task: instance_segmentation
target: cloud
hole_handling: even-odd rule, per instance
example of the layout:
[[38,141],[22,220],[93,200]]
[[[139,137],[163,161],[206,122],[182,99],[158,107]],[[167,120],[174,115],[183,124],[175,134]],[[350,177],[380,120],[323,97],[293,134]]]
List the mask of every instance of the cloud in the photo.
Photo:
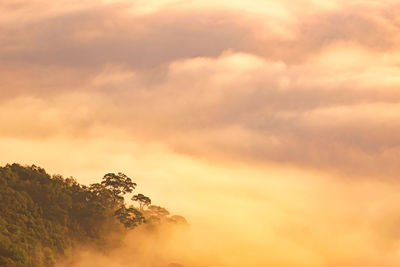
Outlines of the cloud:
[[[261,162],[266,161],[281,162],[314,168],[324,168],[340,171],[378,175],[391,176],[397,172],[396,159],[399,152],[398,125],[399,94],[396,89],[399,83],[396,62],[399,57],[395,54],[390,58],[378,52],[371,52],[357,45],[345,43],[337,43],[325,49],[300,65],[293,65],[280,61],[267,60],[252,54],[227,51],[217,58],[199,57],[175,61],[167,66],[162,73],[143,72],[124,65],[108,65],[78,74],[83,77],[80,81],[74,80],[75,71],[62,70],[53,77],[45,77],[47,72],[27,69],[22,73],[37,72],[42,76],[26,75],[27,83],[23,79],[14,79],[9,83],[22,83],[21,87],[28,83],[33,87],[37,87],[36,96],[28,101],[24,98],[13,98],[3,103],[2,114],[12,114],[3,116],[2,124],[5,128],[1,135],[12,135],[33,122],[31,129],[26,135],[34,137],[36,132],[45,133],[47,128],[56,130],[53,134],[64,134],[107,136],[107,127],[119,129],[135,140],[163,142],[177,151],[203,156]],[[36,121],[23,116],[29,114],[36,114]],[[71,74],[72,81],[64,78]]]
[[[183,2],[162,1],[157,4],[148,4],[138,1],[130,2],[100,3],[92,2],[61,4],[36,1],[27,6],[3,3],[9,17],[0,30],[2,34],[0,57],[4,62],[18,62],[57,66],[80,67],[93,67],[110,63],[128,65],[133,68],[153,68],[167,65],[176,60],[195,57],[216,57],[228,49],[257,55],[269,59],[294,63],[303,61],[330,44],[340,41],[357,43],[370,49],[394,50],[398,44],[398,28],[395,17],[391,11],[398,7],[394,5],[353,4],[342,8],[323,8],[311,1],[304,1],[299,3],[270,1],[253,1],[249,4],[244,4],[237,1],[222,2],[217,5],[210,5],[208,1],[187,3]],[[18,20],[22,15],[29,14],[35,18]],[[149,12],[134,12],[142,9],[153,11]]]

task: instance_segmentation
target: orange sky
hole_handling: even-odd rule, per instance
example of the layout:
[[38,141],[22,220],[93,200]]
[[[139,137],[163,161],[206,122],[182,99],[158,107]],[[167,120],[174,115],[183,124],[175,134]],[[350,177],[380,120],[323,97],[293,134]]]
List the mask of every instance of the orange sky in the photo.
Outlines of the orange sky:
[[[398,1],[313,0],[183,1],[173,0],[89,1],[2,0],[0,7],[0,164],[15,162],[40,165],[52,173],[76,176],[81,183],[97,182],[105,172],[124,172],[137,180],[139,191],[152,197],[153,201],[187,217],[195,233],[204,237],[204,231],[213,233],[204,242],[224,251],[241,251],[228,259],[221,253],[220,265],[225,266],[400,266],[399,222],[400,214],[398,175],[400,168],[400,25]],[[204,249],[205,256],[212,253]]]

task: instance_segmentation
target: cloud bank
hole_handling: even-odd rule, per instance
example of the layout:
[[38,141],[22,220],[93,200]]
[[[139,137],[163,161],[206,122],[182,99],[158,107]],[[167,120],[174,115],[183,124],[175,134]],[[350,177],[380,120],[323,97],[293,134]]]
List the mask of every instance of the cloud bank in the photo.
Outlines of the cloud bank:
[[[302,4],[254,1],[245,6],[237,2],[219,4],[171,2],[148,3],[136,2],[67,4],[36,1],[28,5],[3,2],[2,8],[8,15],[2,20],[0,50],[2,86],[1,90],[3,135],[19,134],[26,118],[32,124],[33,131],[22,134],[31,137],[58,134],[52,130],[84,136],[98,127],[116,127],[133,138],[141,138],[168,144],[173,150],[205,156],[234,157],[242,160],[283,162],[313,168],[328,168],[345,171],[393,175],[398,171],[399,137],[399,82],[398,23],[394,11],[397,7],[393,2],[385,5],[372,1],[368,4],[361,4],[354,1],[340,8],[335,1],[323,7],[307,0]],[[26,117],[25,113],[36,114],[35,122]],[[69,124],[67,131],[60,124]]]

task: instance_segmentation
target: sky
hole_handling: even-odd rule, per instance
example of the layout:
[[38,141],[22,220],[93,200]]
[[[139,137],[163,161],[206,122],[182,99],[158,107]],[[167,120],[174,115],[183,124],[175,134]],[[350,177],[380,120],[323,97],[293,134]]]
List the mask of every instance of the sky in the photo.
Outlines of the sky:
[[309,267],[400,266],[400,189],[398,180],[400,151],[400,5],[397,0],[325,0],[249,0],[245,1],[175,0],[93,0],[89,1],[1,0],[0,8],[0,163],[36,164],[53,173],[76,177],[79,182],[86,184],[97,182],[108,172],[124,172],[138,183],[137,190],[151,197],[154,202],[186,217],[197,239],[198,255],[212,259],[221,266],[305,266]]

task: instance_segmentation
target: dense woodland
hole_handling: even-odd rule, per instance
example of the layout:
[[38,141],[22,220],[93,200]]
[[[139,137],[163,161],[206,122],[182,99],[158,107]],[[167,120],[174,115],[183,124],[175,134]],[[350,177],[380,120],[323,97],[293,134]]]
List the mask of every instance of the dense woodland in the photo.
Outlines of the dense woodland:
[[88,245],[104,249],[117,245],[110,241],[109,236],[121,235],[141,224],[154,227],[162,223],[187,223],[182,216],[170,216],[167,210],[159,206],[151,205],[151,199],[143,194],[135,194],[131,199],[136,204],[127,206],[124,199],[133,192],[136,186],[132,179],[121,173],[109,173],[105,175],[100,183],[96,183],[89,186],[82,185],[72,178],[64,178],[59,175],[50,176],[44,169],[34,166],[22,166],[18,164],[13,164],[0,167],[0,266],[54,266],[57,260],[68,256],[68,251],[75,247],[82,245]]

